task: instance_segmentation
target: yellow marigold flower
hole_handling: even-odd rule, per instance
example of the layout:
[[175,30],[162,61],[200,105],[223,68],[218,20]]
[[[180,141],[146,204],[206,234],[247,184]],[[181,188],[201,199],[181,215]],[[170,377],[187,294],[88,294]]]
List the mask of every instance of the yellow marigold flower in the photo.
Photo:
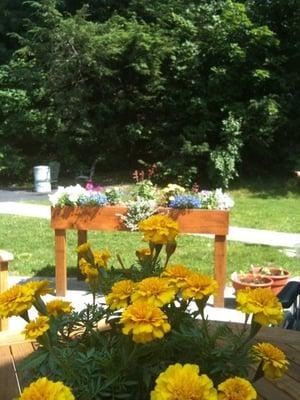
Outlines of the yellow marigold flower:
[[252,400],[257,398],[257,394],[254,388],[249,381],[243,378],[237,377],[233,377],[235,378],[230,378],[218,385],[219,394],[218,395],[218,400]]
[[118,282],[117,282],[112,286],[111,293],[109,293],[106,297],[106,302],[112,310],[123,308],[127,307],[135,285],[133,281],[131,280],[123,280]]
[[89,243],[87,241],[86,243],[79,245],[76,250],[78,254],[84,254],[88,252],[91,248]]
[[246,288],[237,292],[236,300],[237,302],[237,309],[245,313],[249,314],[253,314],[254,321],[262,325],[267,325],[271,324],[275,325],[280,323],[283,318],[283,311],[282,306],[275,294],[271,290],[270,288],[260,288],[254,289]]
[[43,377],[30,384],[30,387],[25,388],[18,400],[42,400],[40,399],[47,400],[76,400],[72,393],[70,388],[66,386],[60,381],[54,382]]
[[289,363],[284,353],[277,347],[269,343],[264,342],[253,345],[252,349],[256,360],[262,361],[262,366],[265,378],[274,379],[279,378],[287,371]]
[[47,311],[49,316],[55,316],[55,317],[64,313],[70,313],[73,309],[71,302],[58,299],[56,299],[51,301],[46,304]]
[[142,221],[138,224],[139,228],[143,233],[145,241],[150,242],[154,244],[159,244],[163,245],[174,241],[179,233],[179,228],[177,223],[170,218],[166,216],[160,215],[154,215]]
[[107,266],[107,262],[108,260],[111,256],[110,252],[106,250],[102,250],[104,251],[97,251],[93,252],[94,260],[96,266],[101,267],[105,267]]
[[91,264],[83,258],[80,258],[79,263],[79,267],[82,273],[85,274],[85,271],[86,267],[91,267]]
[[123,312],[120,322],[123,324],[122,332],[127,335],[132,334],[133,336],[133,341],[137,343],[145,343],[157,339],[161,339],[171,329],[170,325],[167,321],[167,316],[157,307],[155,307],[147,303],[139,302],[128,306]]
[[99,277],[99,273],[98,269],[94,267],[83,258],[82,257],[79,261],[79,267],[82,273],[82,274],[86,276],[86,282],[90,282],[95,280]]
[[215,293],[218,287],[217,281],[213,279],[208,276],[197,273],[191,273],[186,277],[184,285],[182,291],[182,295],[184,299],[190,299],[194,298],[196,300],[200,300]]
[[0,316],[5,318],[13,316],[19,316],[21,315],[30,309],[35,299],[33,290],[31,290],[22,285],[15,285],[6,291],[0,294]]
[[162,276],[168,278],[169,283],[178,289],[182,288],[186,282],[186,278],[193,272],[183,265],[177,264],[175,265],[168,265],[165,270],[162,274]]
[[49,328],[49,318],[46,316],[39,316],[37,319],[30,322],[26,325],[24,330],[23,333],[25,334],[25,338],[28,339],[35,339],[40,336],[44,334]]
[[140,261],[144,261],[143,260],[151,257],[151,252],[150,248],[140,248],[142,249],[137,249],[136,251],[136,255]]
[[34,297],[37,297],[45,295],[53,292],[53,289],[49,287],[49,282],[47,281],[31,281],[33,282],[29,282],[23,286],[33,291],[34,293]]
[[156,385],[154,389],[151,393],[151,400],[198,400],[217,400],[217,392],[208,376],[204,374],[199,375],[199,369],[198,365],[192,364],[188,364],[182,365],[176,362],[176,364],[169,366],[165,371],[160,374],[156,380]]
[[97,280],[99,276],[99,271],[95,268],[91,266],[87,266],[85,270],[86,278],[85,282],[91,282]]
[[156,277],[148,277],[137,283],[136,287],[131,297],[133,302],[138,301],[143,301],[157,307],[161,307],[166,304],[170,303],[175,297],[176,292],[174,287],[170,286],[167,279]]

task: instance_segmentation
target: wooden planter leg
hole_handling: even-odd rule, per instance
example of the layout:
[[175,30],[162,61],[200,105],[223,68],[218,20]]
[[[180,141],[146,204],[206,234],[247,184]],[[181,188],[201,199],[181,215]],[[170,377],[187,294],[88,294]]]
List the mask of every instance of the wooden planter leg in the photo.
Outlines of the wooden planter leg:
[[[0,293],[1,293],[7,290],[8,286],[8,262],[4,261],[0,261]],[[0,317],[0,331],[7,330],[8,328],[8,320],[4,318],[2,320]]]
[[66,296],[67,284],[67,276],[66,253],[66,230],[55,230],[55,245],[56,275],[56,296]]
[[217,281],[219,285],[217,294],[214,298],[214,306],[219,307],[224,307],[224,294],[226,282],[226,255],[227,251],[226,244],[226,236],[215,235],[215,263],[214,276]]
[[[78,246],[87,242],[87,231],[85,230],[78,230]],[[85,278],[83,274],[81,272],[79,268],[79,261],[81,257],[78,253],[77,260],[77,278],[78,280],[83,281]]]

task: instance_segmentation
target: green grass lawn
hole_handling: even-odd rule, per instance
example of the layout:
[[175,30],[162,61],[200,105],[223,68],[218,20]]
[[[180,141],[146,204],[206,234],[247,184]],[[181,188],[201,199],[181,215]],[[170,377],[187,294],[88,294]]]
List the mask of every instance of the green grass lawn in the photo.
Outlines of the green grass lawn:
[[258,179],[249,183],[237,185],[234,189],[230,190],[230,193],[234,199],[235,205],[231,211],[230,220],[230,225],[234,226],[245,227],[260,229],[274,230],[283,232],[300,233],[300,179],[292,178],[287,180],[283,180],[279,179],[262,182]]
[[[54,276],[54,234],[47,220],[25,217],[0,215],[0,247],[12,252],[16,258],[10,265],[10,274],[23,275]],[[232,271],[239,270],[247,270],[251,264],[265,264],[270,263],[286,268],[294,275],[300,275],[300,260],[286,256],[280,249],[266,246],[251,245],[234,242],[228,242],[228,280]],[[189,235],[181,235],[178,239],[177,249],[172,258],[172,263],[182,263],[196,270],[211,274],[213,270],[213,240]],[[118,265],[116,255],[120,254],[125,264],[129,266],[135,259],[135,249],[145,246],[140,233],[120,232],[89,232],[89,240],[94,249],[109,249],[112,254],[110,265]],[[69,277],[76,274],[76,255],[75,251],[77,240],[75,231],[67,231],[68,255],[67,263]]]
[[[279,179],[257,179],[236,183],[230,192],[235,201],[235,205],[230,214],[230,225],[244,227],[300,233],[300,180],[295,178],[285,180]],[[35,275],[54,276],[54,235],[49,225],[49,221],[35,218],[30,218],[2,215],[0,219],[0,248],[13,252],[15,260],[10,266],[10,273],[22,275]],[[228,242],[228,280],[231,272],[238,270],[246,271],[251,264],[266,264],[270,263],[289,269],[293,275],[300,275],[300,260],[286,256],[281,249],[257,245],[251,245],[235,242]],[[172,262],[188,264],[187,266],[210,274],[213,269],[213,241],[195,236],[182,235],[178,240],[178,247]],[[130,265],[135,259],[135,249],[144,246],[139,233],[114,232],[109,233],[89,232],[89,240],[95,248],[108,248],[113,255],[111,261],[113,265],[117,265],[116,256],[117,252],[121,255],[126,265]],[[76,256],[75,251],[77,239],[75,231],[68,231],[68,267],[70,276],[76,272]],[[119,181],[116,175],[108,179],[99,176],[97,182],[106,185],[128,184],[123,176]],[[44,204],[50,204],[47,200],[37,203]]]

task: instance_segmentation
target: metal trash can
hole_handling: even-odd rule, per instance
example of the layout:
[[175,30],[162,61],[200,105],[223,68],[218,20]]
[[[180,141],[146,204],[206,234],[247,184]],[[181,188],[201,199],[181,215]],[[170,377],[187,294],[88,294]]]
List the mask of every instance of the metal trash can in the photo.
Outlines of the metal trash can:
[[34,176],[34,190],[39,193],[47,193],[51,192],[51,175],[50,166],[41,165],[40,166],[36,166],[33,168]]

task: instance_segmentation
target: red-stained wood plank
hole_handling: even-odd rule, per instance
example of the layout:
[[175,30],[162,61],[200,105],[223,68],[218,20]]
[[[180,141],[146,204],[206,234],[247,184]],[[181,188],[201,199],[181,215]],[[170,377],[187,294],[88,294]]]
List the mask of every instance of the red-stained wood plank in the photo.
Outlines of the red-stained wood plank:
[[0,400],[11,400],[20,395],[18,384],[17,381],[17,376],[14,367],[12,355],[10,350],[10,346],[1,346],[0,349]]

